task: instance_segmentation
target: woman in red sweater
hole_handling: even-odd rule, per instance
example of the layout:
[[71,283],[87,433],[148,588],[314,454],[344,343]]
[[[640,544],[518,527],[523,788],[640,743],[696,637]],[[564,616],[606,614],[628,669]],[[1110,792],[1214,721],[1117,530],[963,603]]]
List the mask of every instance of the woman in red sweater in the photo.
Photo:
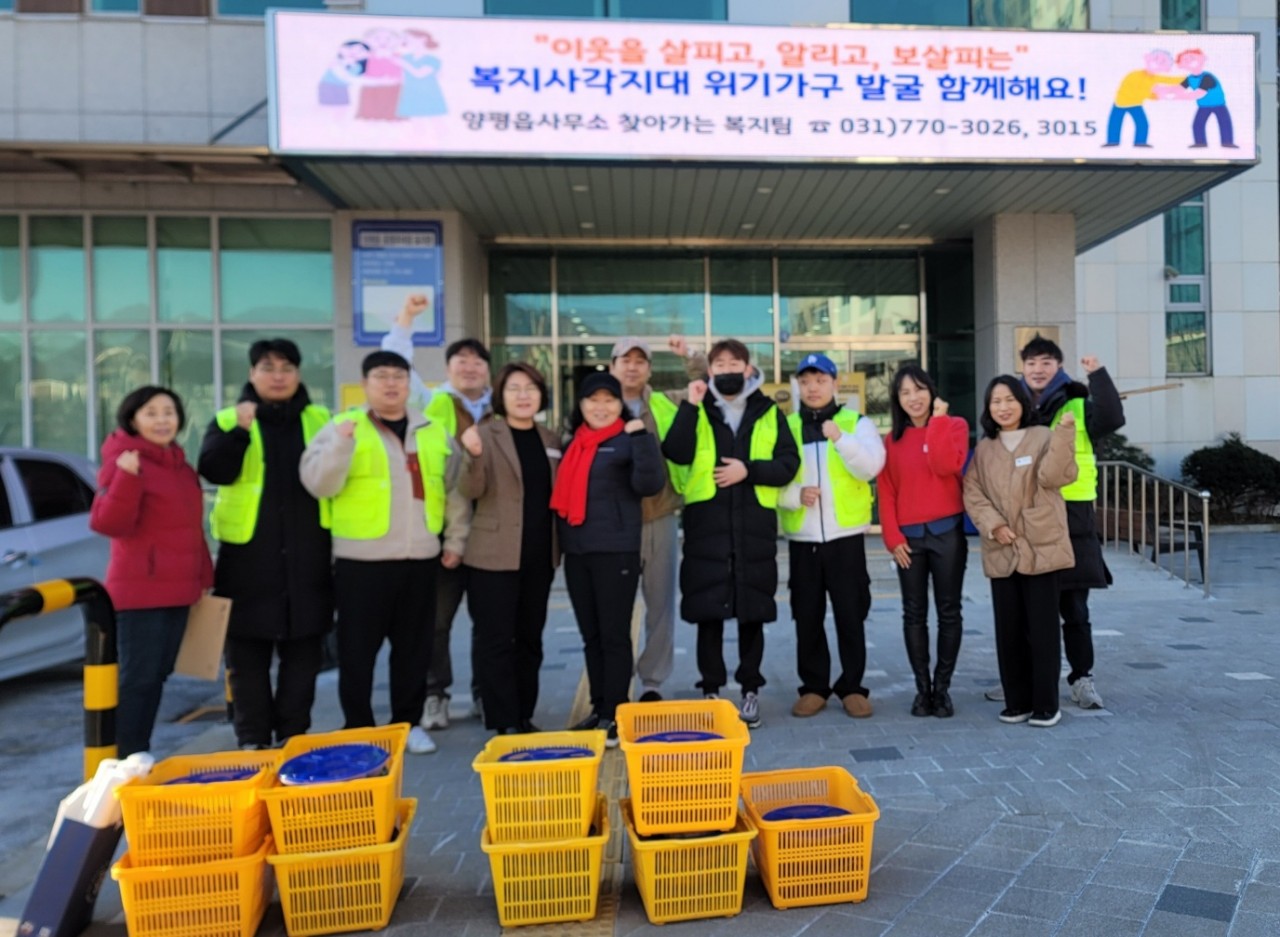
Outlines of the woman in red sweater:
[[147,385],[128,394],[120,405],[117,416],[118,427],[102,445],[97,493],[91,509],[90,527],[112,540],[105,585],[117,612],[119,695],[117,711],[117,741],[119,757],[148,750],[164,683],[173,670],[190,607],[212,583],[212,565],[203,530],[203,498],[198,478],[175,439],[186,422],[180,398],[168,389]]
[[[912,716],[952,717],[955,711],[948,690],[962,640],[961,594],[967,559],[967,546],[963,524],[963,471],[969,446],[968,423],[962,418],[947,415],[947,403],[938,396],[936,385],[923,368],[906,364],[893,377],[890,399],[893,429],[885,441],[886,464],[878,480],[882,536],[897,565],[903,600],[904,639],[918,690],[911,708]],[[931,678],[928,620],[928,584],[931,576],[937,617],[937,664]]]

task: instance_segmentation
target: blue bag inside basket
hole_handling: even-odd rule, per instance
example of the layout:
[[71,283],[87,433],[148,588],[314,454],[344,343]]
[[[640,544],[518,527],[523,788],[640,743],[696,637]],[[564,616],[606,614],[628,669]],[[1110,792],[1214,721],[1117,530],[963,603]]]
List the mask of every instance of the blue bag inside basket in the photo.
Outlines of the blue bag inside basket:
[[762,819],[769,821],[777,821],[823,819],[846,816],[850,815],[850,811],[837,806],[825,804],[794,804],[776,808],[762,815]]
[[279,769],[280,782],[286,785],[303,785],[342,782],[386,774],[390,754],[379,746],[366,744],[346,744],[318,748],[288,760]]
[[521,762],[544,761],[592,757],[594,753],[591,749],[575,746],[545,746],[509,752],[499,757],[498,762]]
[[251,768],[213,769],[201,771],[195,771],[185,776],[174,778],[164,782],[165,786],[179,784],[201,784],[245,780],[253,777],[259,773],[261,767]]
[[694,742],[716,740],[722,740],[725,736],[713,732],[686,730],[684,731],[669,731],[649,734],[635,739],[640,743],[671,743]]

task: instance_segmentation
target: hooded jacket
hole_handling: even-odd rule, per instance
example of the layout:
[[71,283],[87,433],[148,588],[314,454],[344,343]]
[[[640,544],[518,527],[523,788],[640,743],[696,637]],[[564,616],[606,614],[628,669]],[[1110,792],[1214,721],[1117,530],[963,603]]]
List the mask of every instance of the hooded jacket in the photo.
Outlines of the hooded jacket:
[[[118,429],[103,442],[97,492],[90,511],[90,528],[112,540],[105,585],[117,611],[193,605],[213,582],[212,564],[203,529],[203,496],[196,472],[186,461],[182,448],[176,443],[163,447]],[[139,453],[140,469],[137,475],[121,470],[116,463],[120,454],[134,449]]]

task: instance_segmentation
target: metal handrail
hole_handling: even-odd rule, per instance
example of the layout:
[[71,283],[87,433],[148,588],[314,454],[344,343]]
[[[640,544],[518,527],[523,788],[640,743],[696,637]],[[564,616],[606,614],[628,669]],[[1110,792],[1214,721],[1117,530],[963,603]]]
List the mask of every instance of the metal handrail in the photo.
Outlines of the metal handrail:
[[[1152,562],[1160,568],[1161,540],[1159,534],[1163,517],[1170,534],[1168,544],[1170,577],[1177,576],[1174,555],[1177,546],[1175,532],[1181,527],[1182,578],[1186,587],[1190,586],[1191,565],[1190,554],[1194,549],[1199,557],[1203,596],[1210,598],[1210,492],[1196,489],[1124,461],[1098,461],[1100,505],[1106,512],[1101,528],[1103,545],[1127,543],[1130,551],[1146,555],[1148,530],[1152,535]],[[1127,536],[1122,536],[1120,521],[1122,512],[1127,520]],[[1192,504],[1199,503],[1199,520],[1192,520]],[[1141,518],[1140,530],[1135,531],[1134,514]],[[1148,510],[1148,492],[1151,496]]]

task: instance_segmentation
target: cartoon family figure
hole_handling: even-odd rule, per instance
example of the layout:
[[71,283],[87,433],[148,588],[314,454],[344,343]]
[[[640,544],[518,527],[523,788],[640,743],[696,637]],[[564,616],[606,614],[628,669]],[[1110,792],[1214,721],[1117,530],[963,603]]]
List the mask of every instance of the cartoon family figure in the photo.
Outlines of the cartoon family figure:
[[319,83],[318,100],[321,105],[333,109],[335,114],[345,115],[356,96],[355,119],[394,121],[446,114],[447,108],[437,76],[441,63],[431,52],[439,46],[428,32],[415,29],[399,32],[385,28],[374,28],[365,33],[362,39],[343,42]]
[[[1132,118],[1134,125],[1134,147],[1148,148],[1149,123],[1143,105],[1149,100],[1195,100],[1196,114],[1192,123],[1193,148],[1207,147],[1207,127],[1210,117],[1217,118],[1222,147],[1235,148],[1232,121],[1226,104],[1224,91],[1216,76],[1204,70],[1207,57],[1201,49],[1189,49],[1179,53],[1176,58],[1168,51],[1156,48],[1143,56],[1144,68],[1130,72],[1123,78],[1117,91],[1108,121],[1106,147],[1118,147],[1126,116]],[[1175,64],[1184,74],[1172,74]]]

